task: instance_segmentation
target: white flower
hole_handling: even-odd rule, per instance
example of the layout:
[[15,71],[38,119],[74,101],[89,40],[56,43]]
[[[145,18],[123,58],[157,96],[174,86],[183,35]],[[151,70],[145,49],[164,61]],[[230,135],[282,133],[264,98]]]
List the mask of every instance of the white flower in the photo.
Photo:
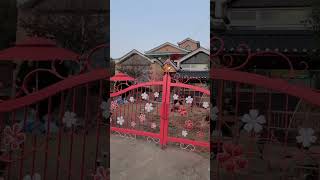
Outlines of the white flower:
[[112,122],[112,118],[110,116],[110,124]]
[[158,98],[159,97],[159,93],[157,92],[155,92],[154,95],[154,97]]
[[71,125],[75,125],[77,121],[76,117],[76,113],[68,111],[64,113],[63,122],[66,126],[67,127],[69,128],[73,126]]
[[152,103],[147,103],[146,102],[145,109],[147,112],[151,112],[153,110]]
[[314,134],[314,130],[311,128],[300,128],[299,133],[301,135],[296,137],[298,143],[302,143],[303,147],[308,147],[312,144],[310,143],[315,143],[317,139],[317,137],[312,135]]
[[156,123],[152,122],[154,123],[151,123],[151,127],[152,129],[156,129],[157,126]]
[[132,104],[135,100],[134,97],[130,97],[129,100]]
[[242,118],[241,120],[245,123],[246,123],[244,127],[244,128],[247,132],[251,132],[253,130],[257,133],[261,131],[263,129],[262,124],[264,124],[266,121],[264,116],[262,115],[259,116],[259,111],[255,109],[251,109],[249,112],[249,114],[245,114]]
[[186,103],[188,104],[192,104],[193,100],[194,99],[190,96],[189,95],[186,99]]
[[203,105],[202,106],[206,109],[209,107],[209,103],[207,102],[203,102]]
[[41,180],[41,178],[40,174],[36,173],[31,177],[28,173],[28,175],[24,176],[23,180]]
[[143,94],[141,94],[142,99],[147,100],[148,99],[148,95],[145,91]]
[[217,113],[219,112],[219,108],[218,110],[217,106],[213,106],[215,107],[211,108],[211,120],[216,121],[218,116]]
[[182,136],[186,137],[188,134],[189,133],[185,130],[182,131]]
[[117,117],[117,124],[121,125],[122,126],[124,122],[124,120],[123,116],[119,116],[121,117]]
[[136,126],[136,122],[132,121],[131,124],[132,127],[135,127]]
[[180,95],[174,94],[173,97],[174,100],[178,100],[179,96]]

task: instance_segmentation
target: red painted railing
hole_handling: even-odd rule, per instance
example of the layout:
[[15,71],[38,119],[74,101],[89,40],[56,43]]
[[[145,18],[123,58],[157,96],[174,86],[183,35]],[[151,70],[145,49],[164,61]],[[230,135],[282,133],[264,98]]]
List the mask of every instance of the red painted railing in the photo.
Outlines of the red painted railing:
[[[178,124],[181,120],[181,116],[177,117],[177,110],[175,110],[175,102],[181,101],[180,108],[185,108],[182,106],[190,106],[186,103],[183,103],[187,97],[181,89],[185,89],[189,91],[196,92],[209,96],[210,94],[209,90],[195,86],[176,82],[171,82],[172,80],[170,74],[165,74],[162,81],[149,82],[136,84],[116,92],[110,93],[113,100],[111,104],[118,107],[117,97],[121,97],[120,99],[121,103],[118,108],[117,108],[112,111],[111,130],[115,132],[120,133],[143,136],[154,139],[154,141],[159,143],[163,148],[170,142],[174,142],[189,146],[200,146],[209,148],[209,138],[210,134],[209,130],[209,126],[204,130],[196,132],[201,135],[205,133],[207,140],[195,139],[193,137],[187,138],[187,133],[192,134],[192,131],[185,129],[184,124]],[[176,136],[180,136],[180,134],[173,132],[171,126],[174,126],[182,132],[184,132],[183,137],[174,137]],[[146,113],[147,104],[156,104],[155,110],[147,111]],[[193,107],[188,107],[190,110],[198,108],[196,100],[189,103],[195,106]],[[175,92],[183,97],[183,98],[172,99]],[[198,124],[199,120],[200,119],[188,120]],[[190,117],[183,115],[184,121],[185,121]],[[195,99],[196,96],[190,96],[190,99]],[[140,115],[146,118],[141,121]],[[207,98],[207,103],[209,103],[209,98]],[[147,126],[151,124],[151,129]],[[210,116],[209,113],[203,115],[205,115]],[[208,112],[209,108],[210,107],[206,107]]]
[[[48,87],[20,98],[4,101],[0,103],[1,140],[0,147],[2,151],[0,157],[0,162],[1,166],[0,175],[6,177],[6,180],[21,179],[29,175],[32,176],[39,174],[43,180],[53,179],[92,179],[96,172],[98,166],[108,166],[108,159],[103,160],[108,150],[109,145],[103,142],[108,142],[109,136],[104,128],[108,128],[107,124],[102,116],[101,102],[109,96],[106,94],[107,80],[110,74],[104,69],[97,69],[90,72],[78,75],[72,76]],[[44,110],[46,110],[46,114],[41,114]]]

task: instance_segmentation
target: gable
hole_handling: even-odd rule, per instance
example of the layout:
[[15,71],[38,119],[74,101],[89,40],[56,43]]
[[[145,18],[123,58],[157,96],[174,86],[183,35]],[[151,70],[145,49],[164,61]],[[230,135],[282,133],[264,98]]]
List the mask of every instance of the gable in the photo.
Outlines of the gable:
[[191,41],[189,40],[188,40],[184,42],[180,44],[179,43],[179,47],[180,47],[187,50],[192,51],[193,51],[199,48],[199,44]]
[[210,60],[210,59],[209,55],[203,52],[198,52],[200,53],[197,53],[192,56],[181,62],[181,64],[209,64]]
[[146,52],[144,53],[147,55],[162,55],[179,54],[186,54],[190,52],[191,51],[186,50],[175,45],[167,42],[168,43],[165,43]]
[[146,59],[146,58],[141,56],[137,54],[133,54],[129,56],[124,59],[120,62],[117,64],[124,66],[150,66],[148,65],[152,64],[150,60]]

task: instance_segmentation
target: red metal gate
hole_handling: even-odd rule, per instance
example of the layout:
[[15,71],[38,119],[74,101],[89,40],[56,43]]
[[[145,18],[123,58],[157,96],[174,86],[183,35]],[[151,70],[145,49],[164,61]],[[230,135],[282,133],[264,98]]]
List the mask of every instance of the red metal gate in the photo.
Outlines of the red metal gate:
[[[224,52],[223,40],[215,38],[213,42],[219,42],[220,47],[216,49],[216,53],[212,54],[212,62],[214,65],[211,70],[212,84],[214,97],[213,102],[214,106],[213,110],[217,118],[212,122],[213,126],[213,134],[211,148],[212,156],[211,163],[212,167],[211,172],[215,179],[307,179],[317,180],[320,179],[320,145],[319,141],[320,125],[319,121],[320,113],[320,94],[313,89],[288,82],[289,79],[275,79],[262,74],[249,72],[244,67],[250,62],[261,57],[268,56],[271,58],[278,58],[287,62],[290,68],[288,71],[289,77],[294,77],[295,71],[291,62],[286,56],[278,52],[269,51],[265,52],[251,53],[250,49],[244,45],[240,45],[238,49],[231,55]],[[242,57],[243,63],[238,64]]]
[[[106,47],[104,44],[90,51],[85,63],[80,66],[80,74],[64,77],[57,72],[53,63],[51,69],[36,69],[29,73],[24,80],[22,86],[18,91],[16,98],[0,102],[0,179],[9,180],[35,179],[52,180],[52,179],[59,180],[64,179],[73,180],[96,179],[108,179],[109,157],[109,125],[103,117],[105,111],[100,107],[102,102],[110,96],[107,93],[109,74],[105,68],[97,67],[94,70],[89,61],[91,55],[99,49]],[[30,93],[27,85],[30,78],[34,77],[36,73],[41,73],[46,71],[46,76],[54,75],[62,79],[57,83]],[[23,93],[27,95],[21,97]]]
[[[119,91],[111,93],[111,125],[111,130],[123,136],[143,136],[154,141],[164,147],[170,142],[179,144],[182,148],[192,147],[192,151],[196,146],[199,147],[209,148],[209,142],[210,130],[209,123],[210,116],[209,109],[209,97],[210,93],[208,89],[203,88],[174,81],[168,72],[166,73],[161,81],[148,82],[135,84]],[[203,121],[194,118],[199,116],[203,116]],[[197,113],[201,115],[196,116]],[[197,112],[201,110],[201,113]]]

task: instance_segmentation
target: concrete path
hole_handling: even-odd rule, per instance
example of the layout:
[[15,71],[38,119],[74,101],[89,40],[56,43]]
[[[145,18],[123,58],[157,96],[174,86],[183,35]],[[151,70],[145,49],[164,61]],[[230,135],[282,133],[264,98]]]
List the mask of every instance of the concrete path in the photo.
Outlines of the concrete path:
[[176,147],[168,147],[167,149],[163,150],[154,143],[150,143],[146,140],[131,140],[113,135],[110,137],[111,153],[111,180],[209,180],[209,160],[195,153],[186,151]]

